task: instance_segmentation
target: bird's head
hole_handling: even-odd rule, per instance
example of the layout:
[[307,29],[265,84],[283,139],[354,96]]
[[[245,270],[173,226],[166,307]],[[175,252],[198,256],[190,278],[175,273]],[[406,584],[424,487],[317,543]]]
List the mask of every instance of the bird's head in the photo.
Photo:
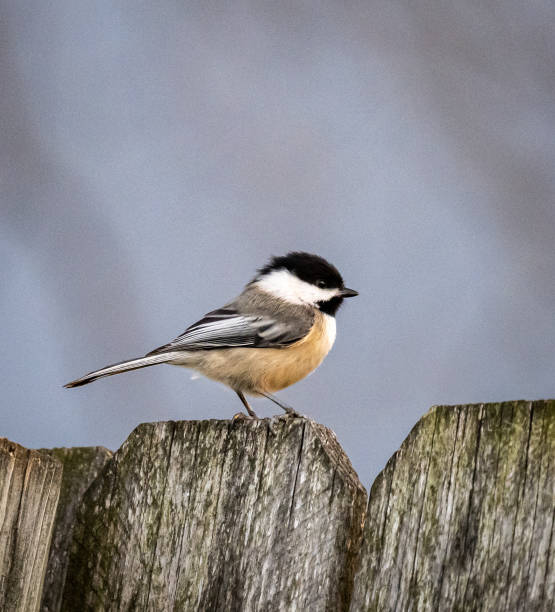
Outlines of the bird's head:
[[268,264],[259,270],[257,275],[252,283],[262,290],[278,298],[290,303],[308,305],[318,308],[323,312],[333,316],[345,298],[359,295],[356,291],[345,287],[341,274],[335,267],[320,256],[304,252],[291,252],[284,256],[272,258]]

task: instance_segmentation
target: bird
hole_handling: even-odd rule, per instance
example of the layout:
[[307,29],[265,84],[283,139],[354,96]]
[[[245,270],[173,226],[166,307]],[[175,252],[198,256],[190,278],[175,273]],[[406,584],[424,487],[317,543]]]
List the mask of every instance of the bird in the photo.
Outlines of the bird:
[[266,265],[260,268],[238,297],[221,307],[206,314],[172,341],[149,352],[145,356],[113,364],[91,372],[64,385],[66,389],[81,386],[101,378],[158,364],[168,364],[187,367],[208,378],[227,385],[237,394],[248,414],[240,413],[243,418],[259,419],[245,396],[266,397],[284,410],[287,416],[301,416],[292,408],[275,397],[273,393],[300,381],[318,367],[333,346],[336,336],[336,314],[344,299],[357,296],[359,292],[345,287],[343,279],[336,267],[320,256],[296,250],[283,256],[273,256]]

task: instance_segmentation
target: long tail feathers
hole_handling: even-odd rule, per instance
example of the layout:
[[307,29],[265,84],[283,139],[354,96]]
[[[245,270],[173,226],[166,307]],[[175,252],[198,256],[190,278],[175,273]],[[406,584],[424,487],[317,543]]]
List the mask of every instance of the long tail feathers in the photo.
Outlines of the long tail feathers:
[[142,368],[157,364],[170,362],[175,357],[175,353],[170,352],[166,353],[134,359],[107,366],[99,370],[91,372],[79,378],[64,385],[65,388],[71,388],[87,384],[100,378],[110,376],[128,371]]

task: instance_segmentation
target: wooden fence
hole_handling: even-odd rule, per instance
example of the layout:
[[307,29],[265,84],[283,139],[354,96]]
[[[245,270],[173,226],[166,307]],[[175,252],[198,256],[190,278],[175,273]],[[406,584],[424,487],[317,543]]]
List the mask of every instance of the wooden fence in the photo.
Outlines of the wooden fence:
[[134,610],[269,611],[394,611],[462,610],[552,611],[555,607],[555,400],[434,407],[419,421],[371,487],[369,498],[331,430],[306,419],[288,419],[270,428],[267,421],[208,421],[141,424],[114,455],[102,448],[29,451],[4,439],[0,440],[0,609],[28,611]]

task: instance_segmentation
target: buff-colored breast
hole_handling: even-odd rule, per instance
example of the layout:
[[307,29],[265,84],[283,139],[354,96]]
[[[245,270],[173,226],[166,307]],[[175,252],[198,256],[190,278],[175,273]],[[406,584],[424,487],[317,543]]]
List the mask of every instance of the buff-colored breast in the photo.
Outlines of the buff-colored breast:
[[223,383],[234,389],[255,395],[261,392],[274,392],[294,384],[305,377],[319,366],[333,345],[336,333],[335,318],[317,311],[315,315],[314,323],[310,331],[305,337],[288,347],[279,349],[265,348],[237,348],[206,351],[195,359],[195,364],[189,360],[182,364],[193,368],[205,376]]

